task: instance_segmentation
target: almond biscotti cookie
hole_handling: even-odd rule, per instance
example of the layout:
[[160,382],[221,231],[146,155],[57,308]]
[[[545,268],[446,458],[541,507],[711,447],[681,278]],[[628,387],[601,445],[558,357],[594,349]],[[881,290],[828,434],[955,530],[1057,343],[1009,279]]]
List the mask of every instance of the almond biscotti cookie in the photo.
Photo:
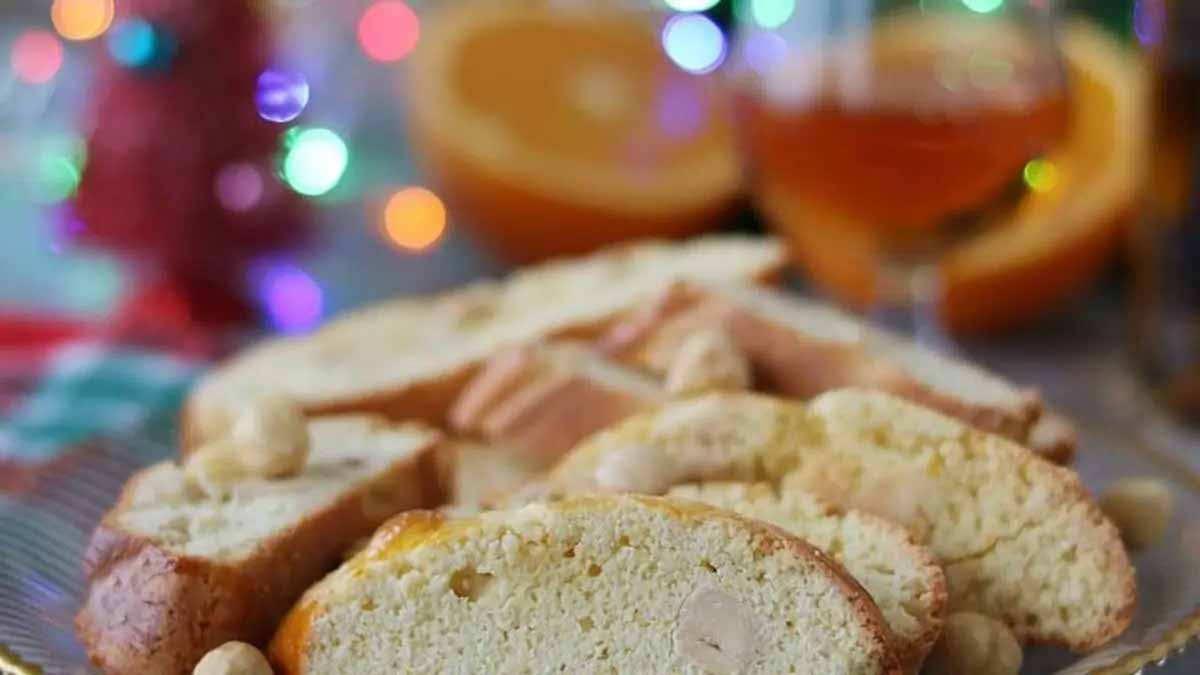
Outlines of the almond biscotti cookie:
[[862,390],[840,390],[821,395],[807,405],[753,394],[716,394],[668,405],[654,412],[635,416],[584,441],[543,479],[523,492],[524,497],[598,490],[662,494],[674,485],[716,480],[767,482],[782,490],[795,487],[816,493],[840,506],[870,512],[907,527],[937,555],[946,572],[951,611],[975,611],[1004,620],[1021,640],[1059,644],[1085,651],[1108,642],[1129,626],[1136,600],[1133,569],[1115,527],[1106,519],[1074,471],[1054,465],[1002,436],[984,433],[959,421],[885,393]]
[[681,282],[613,327],[600,341],[604,350],[624,361],[655,373],[665,373],[688,337],[700,331],[717,329],[728,335],[752,363],[758,389],[783,396],[806,399],[832,389],[855,386],[887,391],[968,422],[982,429],[1009,437],[1057,460],[1068,461],[1073,451],[1074,435],[1067,420],[1059,418],[1049,425],[1038,425],[1044,409],[1039,396],[968,362],[931,351],[903,338],[882,331],[832,306],[768,289]]
[[548,337],[592,337],[640,302],[679,279],[691,279],[722,283],[752,283],[773,277],[783,265],[783,251],[776,240],[714,235],[681,243],[647,242],[617,247],[585,257],[552,262],[518,271],[503,281],[478,283],[432,297],[399,299],[349,314],[307,336],[268,339],[214,369],[200,381],[185,404],[182,427],[185,450],[225,436],[242,409],[265,395],[284,395],[299,401],[307,414],[372,413],[399,420],[420,419],[439,424],[456,396],[484,359],[506,346]]
[[885,624],[870,597],[836,564],[804,542],[770,526],[701,504],[653,497],[615,496],[576,499],[451,521],[429,512],[408,513],[381,529],[367,549],[305,594],[273,638],[270,653],[281,675],[363,675],[403,672],[509,673],[514,672],[732,673],[899,674]]
[[777,490],[765,483],[712,482],[673,487],[667,493],[668,497],[689,499],[720,507],[779,527],[799,537],[837,560],[871,594],[888,624],[902,665],[906,673],[917,673],[938,638],[946,614],[947,594],[945,577],[933,554],[902,527],[877,516],[853,510],[843,511],[809,492],[797,489]]
[[[201,450],[187,467],[168,461],[140,471],[128,481],[116,506],[106,514],[93,535],[84,560],[89,586],[75,624],[92,661],[109,675],[187,675],[206,652],[232,640],[263,644],[297,596],[340,562],[343,550],[404,509],[434,506],[442,502],[439,432],[417,425],[390,426],[385,420],[363,417],[317,419],[309,422],[310,446],[306,463],[292,475],[279,477],[237,476],[236,467],[215,465],[209,461],[230,459]],[[194,481],[194,469],[204,469],[202,482]]]

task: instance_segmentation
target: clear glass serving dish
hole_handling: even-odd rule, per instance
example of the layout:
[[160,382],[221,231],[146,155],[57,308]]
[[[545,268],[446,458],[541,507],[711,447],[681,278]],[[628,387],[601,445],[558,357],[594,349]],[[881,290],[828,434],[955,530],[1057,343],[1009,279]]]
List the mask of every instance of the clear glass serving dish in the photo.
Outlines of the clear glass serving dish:
[[[1051,648],[1027,648],[1023,674],[1139,673],[1200,674],[1200,512],[1200,434],[1174,426],[1151,407],[1121,359],[1119,326],[1110,307],[1025,338],[965,350],[976,359],[1022,383],[1040,387],[1051,404],[1077,421],[1083,433],[1075,465],[1096,493],[1120,477],[1155,476],[1170,485],[1175,497],[1174,515],[1166,539],[1136,556],[1140,600],[1133,626],[1119,641],[1086,657]],[[36,484],[15,499],[0,498],[0,659],[0,673],[91,674],[71,621],[84,589],[80,560],[92,527],[114,499],[124,479],[140,466],[174,453],[168,444],[132,438],[100,442],[47,470]]]

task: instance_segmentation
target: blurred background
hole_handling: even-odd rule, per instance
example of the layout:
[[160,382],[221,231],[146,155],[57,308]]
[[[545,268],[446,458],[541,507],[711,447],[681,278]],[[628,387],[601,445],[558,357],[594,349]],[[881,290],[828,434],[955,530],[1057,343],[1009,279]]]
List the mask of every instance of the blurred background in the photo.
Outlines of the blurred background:
[[[1181,0],[13,0],[0,4],[0,495],[21,495],[90,439],[134,436],[161,455],[173,443],[176,411],[190,384],[212,362],[265,333],[303,334],[342,311],[396,295],[427,293],[531,263],[633,239],[731,231],[779,235],[789,246],[793,285],[943,349],[957,351],[1041,393],[1082,428],[1078,468],[1095,490],[1129,474],[1164,475],[1199,490],[1200,366],[1200,223],[1196,209],[1200,91],[1200,3]],[[1158,550],[1139,564],[1147,625],[1195,608],[1178,583],[1200,558],[1200,523],[1190,514],[1179,550]],[[1031,663],[1067,666],[1071,656],[1049,651]],[[1197,672],[1200,655],[1168,672]]]
[[[1104,328],[1103,354],[1132,360],[1174,408],[1195,414],[1200,386],[1195,370],[1200,314],[1175,306],[1195,302],[1195,227],[1179,227],[1191,209],[1195,90],[1155,103],[1155,78],[1188,82],[1191,54],[1189,4],[1159,0],[939,0],[829,3],[792,0],[646,0],[642,2],[434,2],[430,0],[7,0],[0,19],[0,415],[43,386],[57,349],[86,343],[89,357],[130,349],[172,360],[183,384],[203,365],[261,332],[304,333],[342,310],[394,295],[428,292],[527,263],[643,236],[677,237],[722,230],[775,232],[788,241],[799,285],[858,311],[904,305],[900,327],[963,350],[1028,349],[1093,321]],[[857,28],[881,29],[869,49],[836,46]],[[1019,26],[1023,46],[1013,51],[1001,29],[975,34],[976,27]],[[911,46],[937,42],[941,61],[927,63]],[[183,385],[158,398],[171,410]],[[0,424],[0,445],[20,432]],[[862,98],[863,71],[878,83]],[[947,21],[887,21],[894,16]]]

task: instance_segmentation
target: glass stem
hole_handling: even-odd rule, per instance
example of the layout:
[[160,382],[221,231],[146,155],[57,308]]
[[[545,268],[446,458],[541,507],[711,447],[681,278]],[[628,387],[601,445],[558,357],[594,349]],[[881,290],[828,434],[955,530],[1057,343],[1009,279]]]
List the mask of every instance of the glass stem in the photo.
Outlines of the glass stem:
[[883,264],[879,274],[875,308],[872,313],[875,323],[895,333],[912,338],[921,345],[939,351],[952,353],[956,351],[953,341],[945,330],[940,318],[943,296],[943,289],[940,271],[936,264],[896,260]]

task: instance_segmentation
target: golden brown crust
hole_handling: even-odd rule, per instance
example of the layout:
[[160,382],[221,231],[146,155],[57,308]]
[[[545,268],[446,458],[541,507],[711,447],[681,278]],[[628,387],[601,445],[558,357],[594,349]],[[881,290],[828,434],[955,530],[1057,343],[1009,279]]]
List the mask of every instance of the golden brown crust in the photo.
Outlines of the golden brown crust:
[[115,508],[107,514],[93,536],[84,559],[89,587],[75,623],[92,661],[109,675],[188,674],[205,652],[231,639],[262,645],[291,604],[309,586],[339,563],[341,552],[356,539],[372,532],[384,519],[404,509],[437,505],[444,499],[439,462],[440,443],[432,443],[417,456],[397,462],[368,486],[346,495],[321,512],[259,544],[254,551],[241,559],[224,561],[184,555],[119,526],[119,514],[126,508],[142,473],[131,478]]

